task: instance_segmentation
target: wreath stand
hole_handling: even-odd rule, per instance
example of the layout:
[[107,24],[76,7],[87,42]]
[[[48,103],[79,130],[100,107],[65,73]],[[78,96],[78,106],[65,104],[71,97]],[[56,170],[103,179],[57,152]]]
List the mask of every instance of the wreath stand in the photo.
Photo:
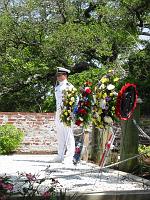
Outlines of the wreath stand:
[[115,135],[113,131],[112,127],[108,127],[108,128],[104,130],[102,134],[103,134],[103,138],[104,137],[102,141],[103,141],[101,148],[103,149],[103,151],[99,164],[100,167],[104,167],[108,159],[109,154],[115,138]]
[[73,162],[75,165],[80,162],[81,159],[86,162],[88,161],[88,157],[89,151],[88,153],[89,139],[89,130],[87,129],[82,128],[82,132],[81,133],[76,135],[75,133],[75,152],[73,160]]
[[[136,86],[137,85],[128,83],[123,86],[118,94],[116,106],[116,115],[121,121],[122,132],[121,143],[121,155],[120,159],[123,160],[129,158],[138,154],[138,133],[133,123],[133,118],[137,121],[139,120],[140,114],[139,103],[136,109],[137,101],[137,95]],[[100,167],[104,167],[109,155],[111,147],[113,144],[115,137],[115,135],[112,128],[110,130],[106,131],[107,138],[105,144],[105,145],[99,164]],[[119,170],[126,171],[130,172],[138,163],[137,159],[134,159],[127,163],[123,163],[123,164],[119,166]],[[105,131],[104,130],[103,135],[105,135]],[[100,147],[103,148],[103,146]]]
[[[133,119],[138,123],[139,123],[140,113],[140,104],[141,102],[138,98],[136,109],[135,109],[131,118],[127,120],[121,120],[122,135],[120,145],[121,146],[120,151],[120,160],[124,160],[134,156],[137,155],[138,155],[138,138],[139,132],[135,125],[134,126]],[[119,165],[119,170],[128,172],[132,172],[136,167],[138,164],[138,158],[131,160],[127,162],[125,162]]]

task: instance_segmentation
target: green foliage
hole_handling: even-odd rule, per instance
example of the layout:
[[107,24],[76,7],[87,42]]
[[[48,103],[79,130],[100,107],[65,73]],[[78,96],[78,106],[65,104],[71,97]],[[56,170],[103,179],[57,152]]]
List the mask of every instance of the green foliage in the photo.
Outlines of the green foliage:
[[69,80],[79,91],[81,86],[82,87],[86,81],[88,81],[92,82],[92,84],[93,86],[97,84],[98,81],[107,70],[105,66],[104,66],[100,68],[91,68],[87,71],[82,71],[84,72],[73,74],[75,75],[71,75],[69,76]]
[[18,148],[23,138],[23,132],[15,127],[14,125],[6,124],[1,126],[0,127],[0,154],[8,154],[12,152]]
[[[82,66],[79,71],[74,66],[80,62],[84,62],[88,63],[90,67],[94,68],[104,64],[109,65],[115,62],[119,57],[124,59],[123,55],[129,55],[130,51],[134,49],[138,42],[138,38],[140,31],[139,26],[143,28],[144,24],[149,23],[149,13],[148,0],[135,0],[131,2],[127,0],[105,1],[83,1],[85,0],[75,1],[68,0],[61,1],[57,1],[35,0],[30,1],[0,1],[0,23],[1,27],[0,32],[0,73],[1,77],[0,82],[1,87],[0,90],[0,111],[32,111],[41,112],[45,110],[45,103],[50,86],[54,85],[56,66],[63,66],[72,69],[73,73],[77,73],[76,78],[79,72],[83,71]],[[82,83],[85,77],[84,72],[79,81]],[[95,72],[95,80],[98,75]],[[91,77],[94,76],[93,70]]]
[[124,84],[125,82],[136,83],[137,85],[138,95],[143,101],[143,103],[141,105],[141,114],[145,114],[150,115],[149,109],[150,107],[149,98],[150,100],[150,69],[149,65],[150,61],[150,53],[149,55],[150,48],[150,44],[149,42],[145,44],[142,44],[145,46],[144,49],[134,52],[129,56],[129,60],[128,61],[125,65],[124,68],[129,71],[128,76],[123,80],[125,81],[121,83]]
[[140,144],[138,148],[139,153],[142,154],[143,154],[141,158],[140,156],[140,159],[141,163],[140,161],[139,165],[137,169],[137,172],[136,173],[141,176],[145,178],[148,178],[149,180],[150,172],[150,167],[148,163],[146,162],[147,158],[149,163],[150,153],[150,146],[142,145]]
[[143,154],[143,152],[145,157],[150,157],[150,146],[143,145],[139,145],[139,146],[138,150],[140,154]]
[[54,96],[54,92],[53,94],[47,97],[46,98],[44,102],[43,103],[42,108],[43,112],[55,112],[56,110],[56,100]]
[[[149,68],[150,58],[149,49],[150,51],[150,43],[147,43],[144,49],[142,50],[140,50],[136,52],[131,55],[130,55],[128,63],[129,67],[129,70],[131,74],[130,76],[132,75],[135,80],[137,81],[139,80],[145,84],[149,84],[150,86],[150,72]],[[134,77],[133,75],[134,73]]]

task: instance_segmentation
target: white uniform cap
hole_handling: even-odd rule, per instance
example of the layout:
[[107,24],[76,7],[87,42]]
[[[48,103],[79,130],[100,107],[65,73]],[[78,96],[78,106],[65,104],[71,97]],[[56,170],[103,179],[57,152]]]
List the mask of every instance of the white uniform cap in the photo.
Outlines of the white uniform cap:
[[57,67],[57,73],[70,73],[70,70],[67,69],[62,67]]

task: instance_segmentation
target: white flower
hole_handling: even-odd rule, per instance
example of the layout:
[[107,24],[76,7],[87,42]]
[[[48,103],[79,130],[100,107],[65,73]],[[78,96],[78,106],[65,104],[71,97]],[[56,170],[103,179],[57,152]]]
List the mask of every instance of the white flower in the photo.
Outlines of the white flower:
[[67,119],[69,122],[70,118],[70,117],[68,117]]
[[103,89],[101,90],[105,89],[105,85],[103,84],[101,84],[100,89]]
[[76,88],[72,88],[72,91],[77,91],[77,89]]
[[95,104],[96,102],[96,95],[93,95],[93,100]]
[[109,90],[112,90],[116,87],[114,85],[110,84],[107,86],[108,91]]
[[106,100],[105,99],[101,99],[100,102],[100,104],[99,104],[102,109],[105,109],[106,105]]
[[70,91],[73,89],[70,87],[65,90]]
[[71,101],[74,102],[75,98],[73,97],[71,97]]
[[118,96],[118,93],[114,91],[114,93],[113,91],[114,96]]
[[83,121],[83,118],[79,117],[79,120],[82,121]]
[[85,87],[85,91],[87,89],[89,89],[89,87]]
[[113,121],[111,117],[109,116],[105,116],[104,119],[105,122],[109,124],[113,123]]

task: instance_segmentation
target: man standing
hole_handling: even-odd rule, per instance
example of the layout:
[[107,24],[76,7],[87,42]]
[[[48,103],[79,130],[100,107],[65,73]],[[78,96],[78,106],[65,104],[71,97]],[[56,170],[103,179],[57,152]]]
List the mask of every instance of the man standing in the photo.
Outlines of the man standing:
[[55,89],[56,107],[56,112],[55,121],[57,134],[58,146],[58,155],[56,159],[55,158],[55,162],[62,162],[67,164],[72,163],[73,163],[73,158],[75,150],[75,142],[74,138],[73,131],[72,127],[69,127],[64,124],[60,119],[61,109],[63,105],[63,90],[68,89],[70,89],[74,87],[71,83],[69,83],[67,79],[68,75],[70,72],[71,71],[65,68],[59,67],[57,69],[57,73],[56,73],[58,85],[56,85]]

